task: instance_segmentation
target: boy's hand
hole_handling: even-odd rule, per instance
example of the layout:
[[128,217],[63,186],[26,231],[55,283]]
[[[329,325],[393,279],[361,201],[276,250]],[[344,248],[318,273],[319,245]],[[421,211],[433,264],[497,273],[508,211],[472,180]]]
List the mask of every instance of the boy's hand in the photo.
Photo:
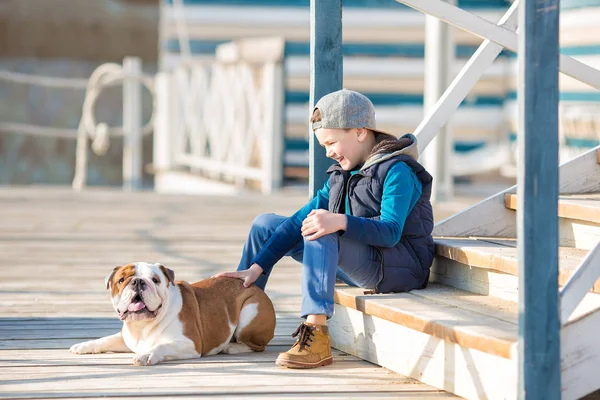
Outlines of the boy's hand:
[[345,230],[347,225],[347,217],[343,214],[332,213],[326,210],[319,209],[317,210],[312,210],[302,223],[301,234],[309,240],[314,240],[325,235],[336,232],[340,230]]
[[213,277],[227,277],[241,279],[243,282],[243,286],[247,288],[258,279],[258,277],[262,274],[263,270],[258,264],[253,264],[248,270],[240,271],[219,273]]

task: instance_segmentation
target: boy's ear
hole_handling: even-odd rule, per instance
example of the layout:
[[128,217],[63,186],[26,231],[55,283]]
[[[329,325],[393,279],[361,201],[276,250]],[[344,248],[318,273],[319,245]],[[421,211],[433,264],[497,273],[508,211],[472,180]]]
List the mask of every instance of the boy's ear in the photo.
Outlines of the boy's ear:
[[357,137],[359,141],[364,141],[367,136],[368,130],[365,128],[357,128]]

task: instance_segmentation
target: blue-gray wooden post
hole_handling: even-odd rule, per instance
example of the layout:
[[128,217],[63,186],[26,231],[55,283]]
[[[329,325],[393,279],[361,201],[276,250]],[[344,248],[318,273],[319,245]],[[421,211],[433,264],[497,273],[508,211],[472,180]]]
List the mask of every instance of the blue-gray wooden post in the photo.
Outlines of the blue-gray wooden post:
[[[342,88],[343,71],[342,34],[342,0],[310,0],[310,88],[309,107],[306,118],[309,119],[315,103],[324,95]],[[326,169],[334,162],[325,156],[325,151],[319,144],[309,125],[309,195],[311,199],[320,188],[321,189],[327,179]]]
[[520,29],[518,53],[519,63],[519,121],[518,144],[519,151],[518,182],[518,208],[517,213],[519,268],[519,371],[518,397],[534,399],[561,399],[560,358],[560,332],[558,290],[558,118],[558,64],[559,48],[558,44],[559,0],[525,0],[520,5],[519,25]]

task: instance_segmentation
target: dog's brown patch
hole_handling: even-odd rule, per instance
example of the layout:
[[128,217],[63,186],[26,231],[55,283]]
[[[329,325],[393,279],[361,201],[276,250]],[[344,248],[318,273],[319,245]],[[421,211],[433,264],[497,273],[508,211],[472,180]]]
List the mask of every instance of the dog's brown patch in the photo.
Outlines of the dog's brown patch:
[[107,289],[111,289],[111,296],[113,297],[122,290],[121,289],[127,285],[131,279],[136,273],[135,264],[128,264],[124,266],[116,266],[109,278],[109,283]]
[[184,329],[184,335],[192,340],[198,353],[204,355],[225,342],[230,335],[229,324],[237,325],[240,312],[244,305],[258,303],[258,314],[244,332],[241,342],[246,344],[255,351],[262,351],[269,341],[273,338],[275,325],[275,313],[271,301],[263,291],[254,285],[249,288],[243,288],[241,280],[230,278],[211,278],[191,284],[177,280],[182,295],[183,305],[179,317]]

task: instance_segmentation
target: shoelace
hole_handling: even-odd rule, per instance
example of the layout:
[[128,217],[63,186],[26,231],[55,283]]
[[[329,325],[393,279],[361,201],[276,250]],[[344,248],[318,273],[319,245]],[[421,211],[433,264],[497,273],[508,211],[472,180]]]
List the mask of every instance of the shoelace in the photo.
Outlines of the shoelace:
[[316,328],[310,326],[303,323],[296,330],[292,335],[293,338],[299,336],[294,346],[298,344],[300,346],[299,350],[302,351],[306,347],[307,349],[311,345],[307,343],[313,341],[312,337],[314,336],[313,330]]

